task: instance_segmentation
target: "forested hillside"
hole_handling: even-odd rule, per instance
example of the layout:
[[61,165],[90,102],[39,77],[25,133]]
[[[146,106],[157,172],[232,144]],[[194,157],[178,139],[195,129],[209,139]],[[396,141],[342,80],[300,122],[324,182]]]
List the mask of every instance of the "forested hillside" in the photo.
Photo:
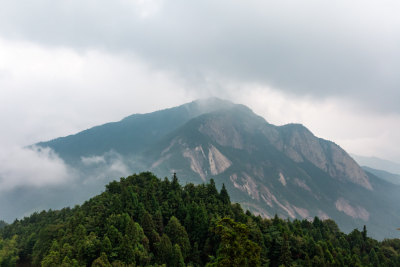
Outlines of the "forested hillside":
[[105,192],[91,199],[80,206],[54,211],[42,211],[3,227],[0,231],[0,266],[166,266],[344,266],[400,266],[400,240],[395,239],[379,242],[368,237],[367,229],[355,230],[347,235],[341,232],[334,221],[315,218],[313,221],[301,220],[288,221],[279,218],[263,219],[243,210],[239,204],[232,204],[225,187],[218,191],[213,180],[206,184],[198,185],[188,184],[182,187],[174,175],[172,182],[166,178],[162,181],[150,173],[140,173],[107,184]]

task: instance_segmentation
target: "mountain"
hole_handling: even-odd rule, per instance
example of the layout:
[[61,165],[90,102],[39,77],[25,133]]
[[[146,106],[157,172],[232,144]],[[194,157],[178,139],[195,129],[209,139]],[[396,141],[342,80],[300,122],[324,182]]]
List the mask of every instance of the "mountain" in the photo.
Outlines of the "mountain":
[[382,170],[380,170],[368,167],[369,166],[362,166],[362,169],[388,182],[396,185],[400,185],[400,176],[399,174],[395,174]]
[[105,191],[82,204],[74,207],[40,212],[6,226],[0,230],[0,266],[183,266],[229,266],[240,267],[267,266],[275,267],[282,266],[399,266],[400,239],[393,239],[380,242],[369,237],[369,230],[365,227],[360,231],[356,229],[347,234],[342,233],[333,220],[321,220],[317,217],[312,220],[283,220],[276,216],[269,220],[244,211],[239,204],[232,204],[225,187],[218,191],[213,180],[208,183],[199,185],[186,184],[183,188],[175,175],[171,181],[167,179],[161,180],[148,172],[129,176],[108,184]]
[[270,124],[247,108],[239,104],[229,108],[207,113],[195,118],[176,130],[145,152],[145,159],[152,159],[148,169],[156,173],[170,173],[175,172],[189,182],[207,181],[210,177],[214,177],[218,185],[225,184],[233,199],[249,210],[267,217],[273,217],[275,213],[285,217],[310,219],[316,216],[335,219],[343,229],[347,231],[365,224],[373,229],[374,234],[380,237],[393,235],[396,225],[383,223],[380,219],[390,213],[396,220],[400,217],[393,212],[398,210],[394,201],[387,196],[391,193],[396,194],[398,188],[394,189],[374,176],[366,174],[349,155],[336,144],[316,137],[302,125],[292,124],[279,127]]
[[214,99],[202,100],[193,102],[177,107],[154,112],[146,114],[136,114],[129,116],[118,122],[109,123],[86,130],[75,134],[36,144],[37,146],[46,147],[50,147],[62,156],[63,159],[70,163],[77,164],[81,161],[81,157],[86,157],[96,155],[102,155],[107,152],[111,151],[115,151],[124,156],[133,155],[140,153],[175,129],[181,126],[191,119],[205,113],[211,112],[217,109],[233,106],[234,105],[230,102],[212,98]]
[[356,155],[352,154],[351,156],[355,159],[360,166],[367,166],[374,169],[381,170],[395,174],[400,174],[400,163],[398,163],[391,161],[375,157],[368,157]]
[[[33,149],[39,149],[43,147],[51,147],[66,163],[70,179],[63,184],[37,187],[23,186],[7,191],[3,190],[0,195],[0,218],[10,223],[16,218],[20,218],[39,210],[48,209],[59,209],[65,206],[74,206],[99,193],[107,183],[117,177],[126,176],[134,172],[144,171],[148,170],[147,164],[142,163],[141,153],[166,135],[187,122],[191,119],[204,113],[211,112],[217,109],[232,106],[233,103],[215,98],[205,100],[195,101],[181,106],[145,114],[135,114],[127,117],[117,122],[108,123],[71,135],[32,145]],[[172,173],[163,173],[162,176],[168,176]]]
[[[109,181],[110,177],[148,170],[160,176],[169,176],[176,172],[183,184],[190,183],[200,184],[214,178],[219,189],[224,183],[231,196],[233,201],[241,203],[243,207],[263,216],[272,217],[276,214],[284,218],[311,219],[315,216],[335,219],[341,228],[346,231],[367,226],[373,236],[380,239],[398,235],[396,229],[400,220],[399,199],[399,187],[390,184],[365,171],[342,149],[334,143],[317,137],[302,125],[296,124],[277,126],[270,124],[245,106],[214,98],[193,102],[177,107],[146,114],[135,114],[120,121],[103,125],[72,135],[37,144],[36,147],[50,147],[81,177],[67,186],[35,190],[26,189],[16,193],[11,197],[13,206],[19,208],[52,205],[52,208],[75,204],[99,192],[104,184]],[[12,203],[0,201],[0,210]]]

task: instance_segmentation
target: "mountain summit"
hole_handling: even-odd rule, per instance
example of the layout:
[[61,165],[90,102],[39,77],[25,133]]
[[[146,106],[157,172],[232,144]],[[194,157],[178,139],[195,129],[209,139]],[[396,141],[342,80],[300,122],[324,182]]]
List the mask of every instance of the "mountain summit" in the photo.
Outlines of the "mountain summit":
[[[344,150],[334,143],[315,136],[301,124],[292,124],[277,126],[270,124],[263,118],[253,113],[248,107],[216,98],[199,100],[176,107],[147,114],[137,114],[127,117],[120,121],[101,125],[76,134],[36,144],[38,146],[51,148],[70,166],[89,177],[103,176],[106,164],[111,170],[121,169],[127,172],[136,172],[149,170],[161,176],[168,176],[175,172],[182,182],[204,183],[213,177],[218,187],[224,183],[234,201],[240,202],[244,207],[263,216],[272,217],[276,214],[283,217],[311,219],[315,216],[335,219],[344,231],[365,225],[379,238],[393,236],[396,222],[400,219],[396,202],[398,197],[391,197],[399,192],[398,188],[364,171]],[[103,186],[104,181],[99,178],[93,178],[80,181],[82,185],[74,187],[75,194],[84,196],[86,192],[93,192]],[[381,221],[385,216],[391,219]]]

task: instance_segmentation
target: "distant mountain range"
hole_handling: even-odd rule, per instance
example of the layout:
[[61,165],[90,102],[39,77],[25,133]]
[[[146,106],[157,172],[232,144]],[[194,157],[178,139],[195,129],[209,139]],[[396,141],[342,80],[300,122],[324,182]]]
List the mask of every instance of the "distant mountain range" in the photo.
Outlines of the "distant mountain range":
[[395,185],[400,185],[400,176],[399,174],[395,174],[382,170],[375,169],[367,166],[362,166],[362,169],[366,171],[367,172],[371,173],[380,178],[386,181]]
[[[341,148],[334,143],[314,136],[308,129],[299,124],[291,124],[278,127],[270,124],[245,106],[213,98],[193,102],[177,107],[146,114],[135,114],[117,122],[101,125],[73,135],[39,143],[35,146],[51,148],[73,169],[81,174],[81,180],[67,188],[53,190],[52,199],[61,205],[68,204],[72,195],[77,200],[86,198],[98,192],[109,178],[102,177],[106,171],[105,166],[116,174],[149,170],[160,176],[169,176],[176,172],[181,182],[203,183],[213,177],[219,187],[224,183],[230,194],[233,201],[240,202],[243,207],[263,216],[271,217],[276,214],[286,218],[331,218],[337,221],[342,230],[347,231],[367,225],[370,235],[379,239],[398,236],[396,229],[400,223],[400,209],[398,205],[400,198],[400,187],[377,177],[369,170],[365,171]],[[57,200],[58,195],[62,201]]]
[[394,174],[396,174],[400,175],[400,164],[395,162],[375,157],[368,157],[357,155],[351,154],[351,155],[357,162],[360,166],[367,166],[374,169],[381,170]]

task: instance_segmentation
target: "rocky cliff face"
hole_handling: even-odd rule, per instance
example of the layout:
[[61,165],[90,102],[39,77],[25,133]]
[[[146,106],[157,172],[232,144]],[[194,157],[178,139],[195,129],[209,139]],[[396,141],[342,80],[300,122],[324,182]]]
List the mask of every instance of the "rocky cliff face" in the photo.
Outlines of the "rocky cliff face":
[[370,190],[373,189],[366,174],[350,156],[341,148],[337,145],[333,143],[316,137],[307,129],[303,125],[293,124],[279,127],[282,142],[272,142],[275,146],[293,160],[297,162],[303,162],[307,160],[320,169],[328,173],[331,177],[342,180],[346,180],[364,187]]
[[[217,170],[215,165],[219,159],[224,162],[230,162],[221,152],[212,145],[213,142],[222,147],[229,147],[237,150],[252,151],[258,150],[261,142],[272,146],[296,163],[301,163],[308,162],[323,171],[331,177],[338,180],[350,182],[361,186],[370,190],[374,190],[367,175],[347,153],[337,145],[329,141],[318,138],[302,125],[296,124],[292,124],[279,127],[269,124],[263,119],[244,107],[239,105],[223,109],[203,115],[192,125],[198,133],[209,138],[209,143],[205,144],[205,149],[201,146],[190,148],[185,148],[183,153],[184,157],[190,159],[192,169],[204,180],[207,175],[216,175],[221,173],[227,169],[232,163],[227,163],[223,164],[224,168]],[[185,136],[186,139],[191,139],[191,136]],[[202,161],[210,161],[205,165]],[[171,141],[169,146],[175,142]]]

